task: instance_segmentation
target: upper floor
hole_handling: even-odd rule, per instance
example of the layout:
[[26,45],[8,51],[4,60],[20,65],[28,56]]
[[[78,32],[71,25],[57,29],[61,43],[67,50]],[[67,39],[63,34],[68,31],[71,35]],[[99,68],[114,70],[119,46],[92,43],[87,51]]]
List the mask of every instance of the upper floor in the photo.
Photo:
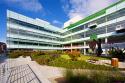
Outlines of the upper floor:
[[[40,37],[45,39],[50,38],[54,38],[56,37],[58,42],[58,39],[62,41],[59,43],[65,43],[73,41],[71,40],[75,41],[75,39],[80,40],[78,39],[86,38],[87,40],[90,39],[91,34],[96,33],[98,34],[96,35],[106,34],[107,32],[107,34],[115,31],[116,27],[120,25],[121,27],[125,27],[125,23],[124,25],[125,19],[125,0],[120,0],[120,1],[100,11],[85,18],[75,23],[70,25],[71,26],[66,27],[63,29],[56,27],[45,21],[38,19],[39,18],[33,19],[20,14],[7,10],[7,27],[11,28],[12,31],[16,33],[16,29],[20,29],[19,33],[23,35],[25,34],[24,31],[28,31],[31,33],[25,32],[27,33],[26,35],[32,36],[32,34],[34,34],[33,36],[38,37],[36,36],[41,35]],[[36,34],[33,33],[38,33]],[[94,26],[94,30],[93,28]]]

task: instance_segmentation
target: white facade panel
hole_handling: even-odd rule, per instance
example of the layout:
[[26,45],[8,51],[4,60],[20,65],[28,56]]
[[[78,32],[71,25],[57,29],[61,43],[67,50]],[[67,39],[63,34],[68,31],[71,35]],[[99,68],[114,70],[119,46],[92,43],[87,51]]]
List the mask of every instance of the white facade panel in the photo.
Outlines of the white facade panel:
[[32,32],[37,33],[41,33],[47,35],[49,35],[57,37],[62,37],[62,36],[55,34],[50,33],[43,31],[33,29],[24,27],[25,26],[20,26],[12,24],[7,24],[7,28],[8,27],[15,29],[19,29]]
[[110,14],[117,11],[117,6],[118,5],[114,6],[106,10],[106,15]]
[[25,22],[26,22],[26,16],[24,16],[20,14],[19,13],[18,18],[19,20]]
[[119,10],[123,8],[125,8],[125,2],[123,3],[121,3],[117,5],[117,10]]

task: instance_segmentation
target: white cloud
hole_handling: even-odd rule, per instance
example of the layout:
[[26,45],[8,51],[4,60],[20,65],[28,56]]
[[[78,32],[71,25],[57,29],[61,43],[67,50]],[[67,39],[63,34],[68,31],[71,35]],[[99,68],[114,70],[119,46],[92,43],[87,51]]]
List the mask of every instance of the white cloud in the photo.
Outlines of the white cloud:
[[17,5],[19,7],[23,8],[23,9],[35,12],[41,11],[43,8],[41,4],[38,0],[5,0],[5,4],[6,3],[9,5]]
[[52,23],[54,25],[58,27],[63,27],[63,23],[57,20],[53,20]]
[[85,17],[102,9],[103,8],[107,7],[109,5],[114,2],[119,1],[117,0],[61,0],[62,4],[63,4],[62,7],[64,11],[64,13],[65,11],[67,15],[70,19],[73,18],[73,17],[78,15],[82,17]]
[[88,5],[87,9],[88,9],[90,13],[93,13],[98,11],[108,6],[114,2],[119,1],[117,0],[88,0]]
[[56,24],[63,24],[61,22],[57,20],[53,20],[53,22],[51,23]]

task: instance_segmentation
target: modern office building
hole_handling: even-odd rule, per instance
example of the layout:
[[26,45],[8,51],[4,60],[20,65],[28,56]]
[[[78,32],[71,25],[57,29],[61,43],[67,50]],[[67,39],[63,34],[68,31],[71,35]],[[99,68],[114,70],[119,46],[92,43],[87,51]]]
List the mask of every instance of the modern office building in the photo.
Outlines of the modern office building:
[[102,48],[105,49],[109,49],[110,47],[114,47],[125,48],[125,0],[120,0],[120,1],[114,4],[113,4],[106,8],[79,21],[68,26],[63,28],[64,29],[58,28],[45,21],[38,19],[39,18],[33,19],[20,14],[7,10],[7,45],[8,49],[22,49],[41,50],[71,50],[75,49],[79,50],[85,54],[88,51],[89,47],[89,43],[94,39],[101,39],[102,41]]

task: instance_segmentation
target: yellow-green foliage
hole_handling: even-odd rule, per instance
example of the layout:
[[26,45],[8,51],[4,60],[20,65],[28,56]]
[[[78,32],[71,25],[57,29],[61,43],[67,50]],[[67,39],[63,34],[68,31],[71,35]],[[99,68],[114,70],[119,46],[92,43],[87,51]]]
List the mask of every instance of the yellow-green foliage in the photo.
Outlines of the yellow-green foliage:
[[93,59],[100,60],[107,60],[109,58],[98,57],[94,56],[90,55],[92,56],[88,55],[83,55],[79,57],[78,56],[77,60],[81,60],[85,61],[89,59]]
[[72,58],[70,56],[65,54],[66,55],[61,55],[61,58],[69,60]]

